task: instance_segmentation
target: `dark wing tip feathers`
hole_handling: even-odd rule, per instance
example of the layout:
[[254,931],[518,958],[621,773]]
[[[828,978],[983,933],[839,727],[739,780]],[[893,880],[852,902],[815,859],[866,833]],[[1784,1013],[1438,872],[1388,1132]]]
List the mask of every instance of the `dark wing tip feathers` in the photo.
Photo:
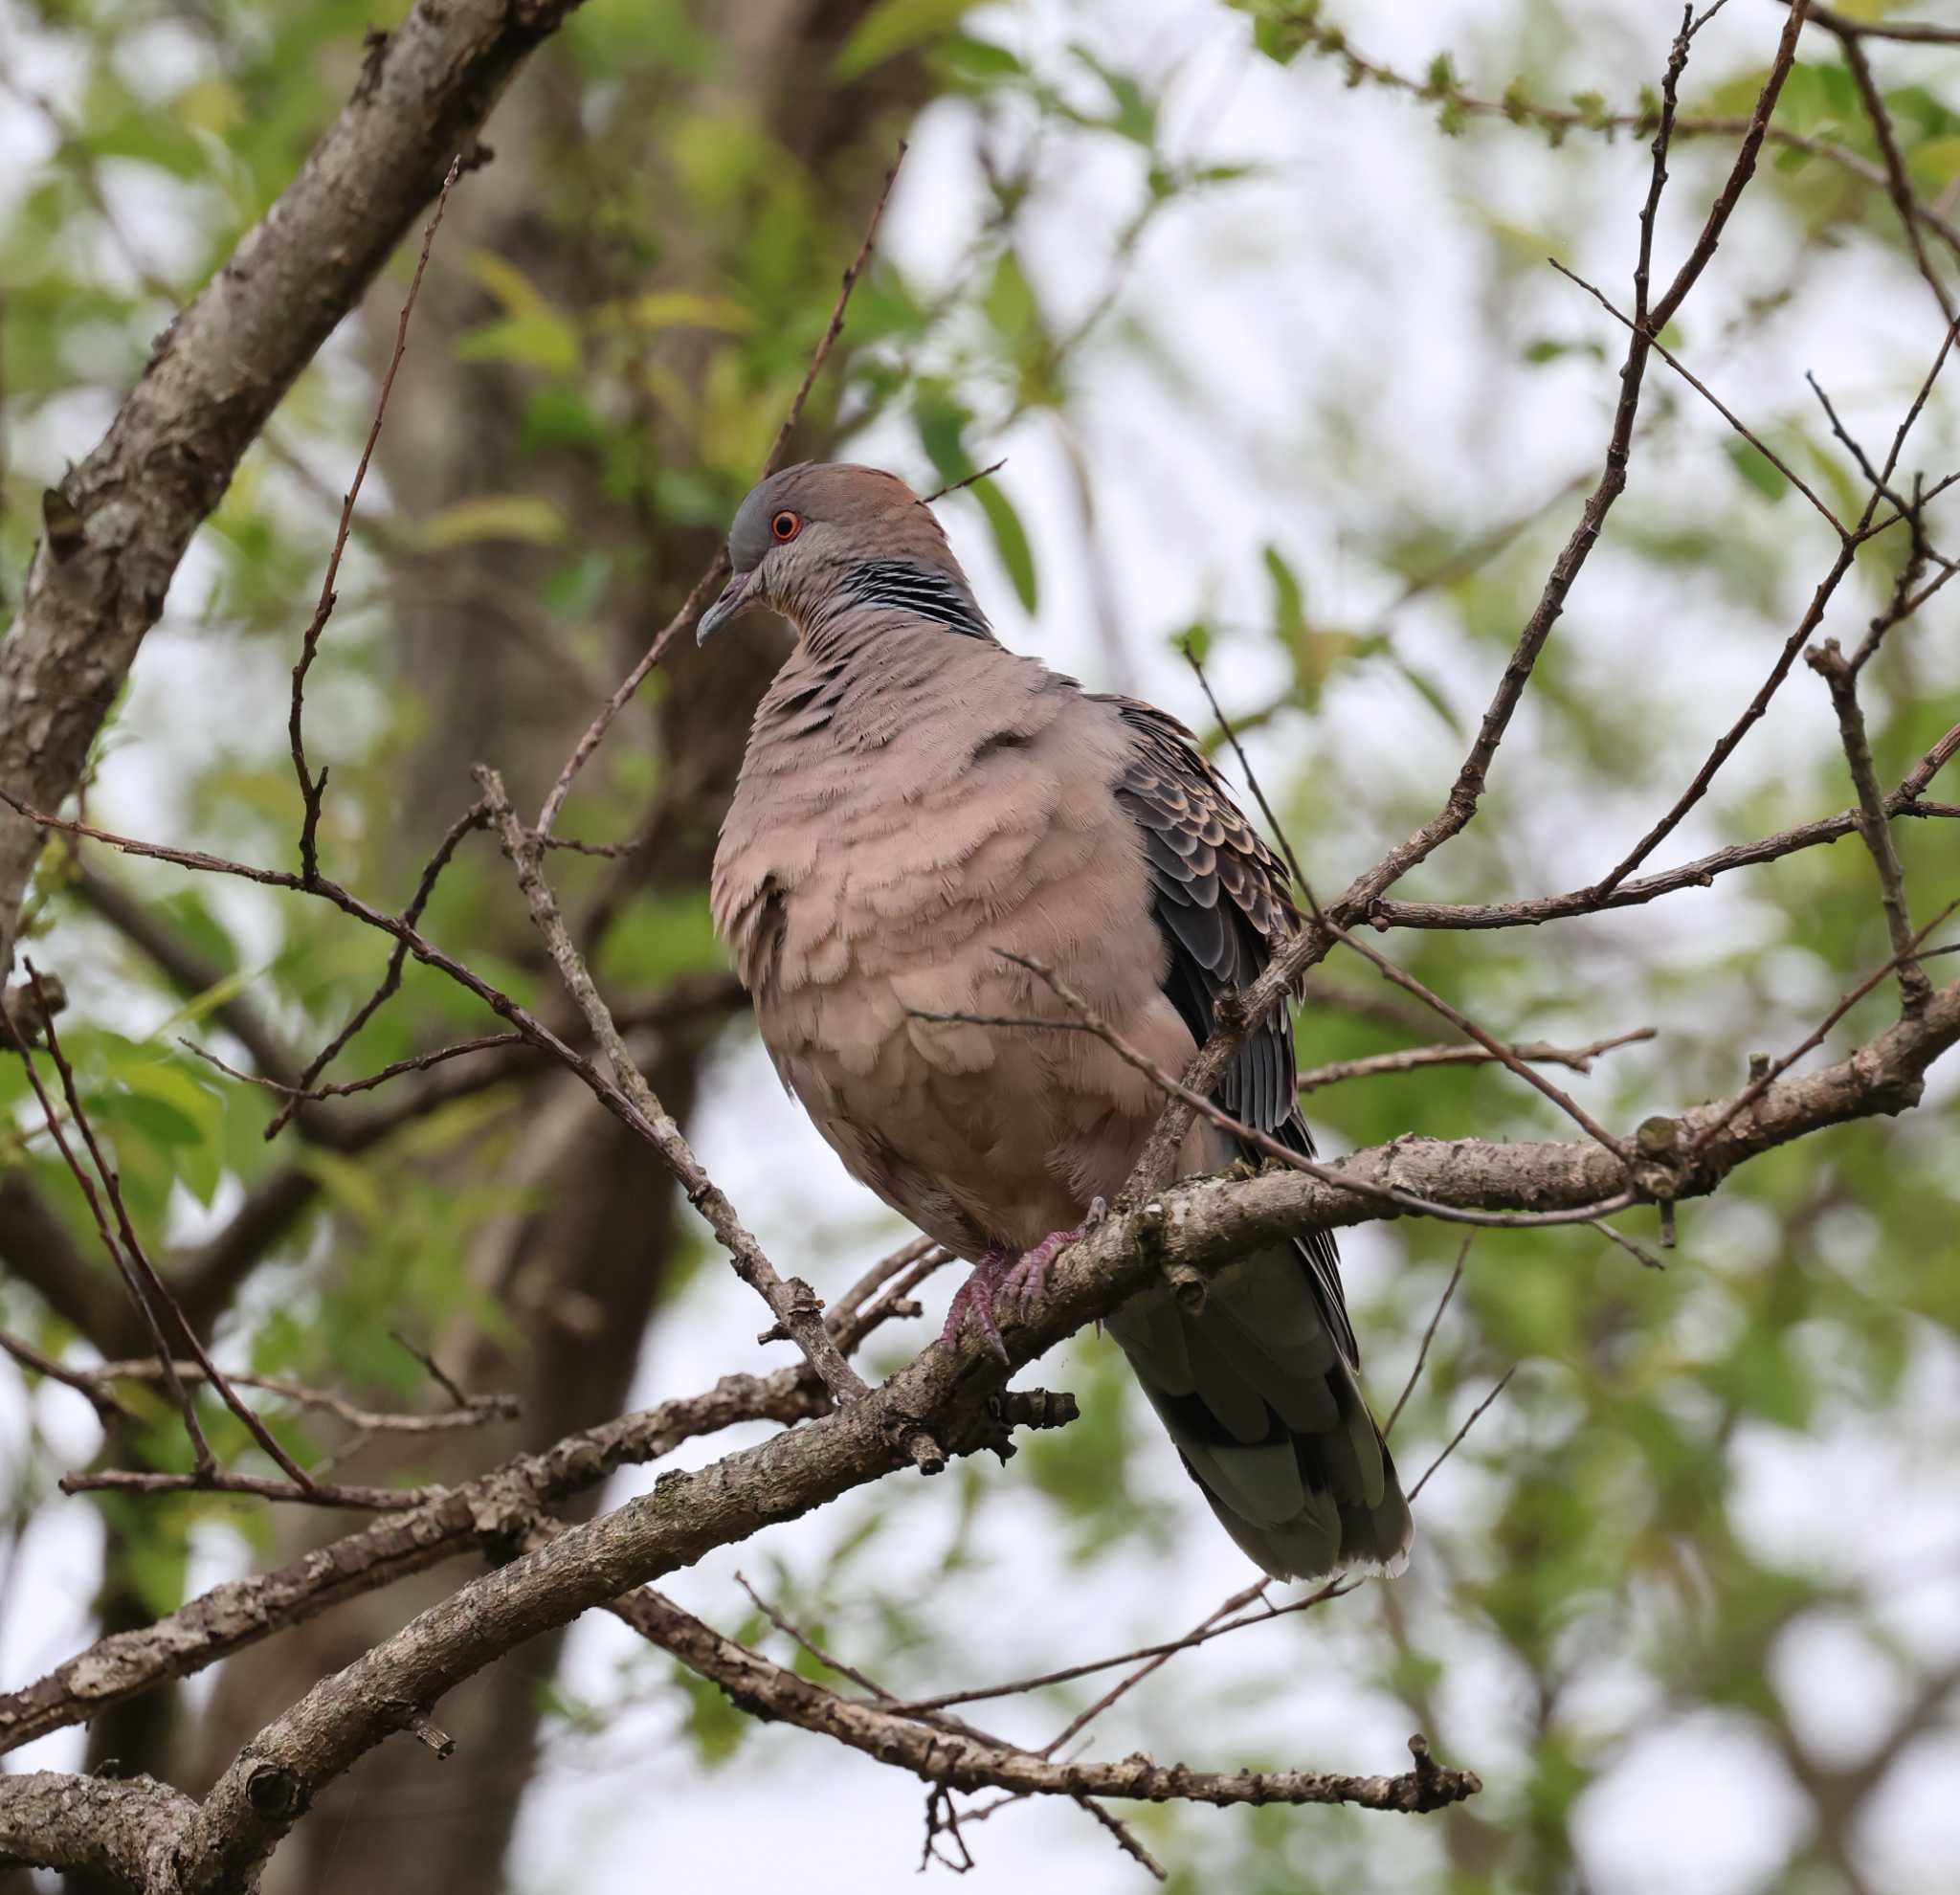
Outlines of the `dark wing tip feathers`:
[[[1246,985],[1265,968],[1278,945],[1300,922],[1287,868],[1249,823],[1190,730],[1167,713],[1131,699],[1106,697],[1133,736],[1132,748],[1114,791],[1119,805],[1139,827],[1153,892],[1155,919],[1169,949],[1163,990],[1200,1044],[1211,1036],[1218,996]],[[1295,1054],[1290,1020],[1281,1012],[1254,1029],[1218,1088],[1224,1109],[1310,1157],[1312,1141],[1297,1112]],[[1340,1348],[1350,1363],[1358,1365],[1357,1341],[1346,1311],[1332,1237],[1318,1232],[1296,1244]]]

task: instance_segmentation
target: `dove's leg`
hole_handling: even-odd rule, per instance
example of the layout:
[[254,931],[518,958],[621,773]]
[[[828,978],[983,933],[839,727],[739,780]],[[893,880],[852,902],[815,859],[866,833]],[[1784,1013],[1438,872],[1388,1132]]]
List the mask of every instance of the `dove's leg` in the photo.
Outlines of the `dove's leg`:
[[1023,1320],[1032,1311],[1045,1291],[1048,1269],[1057,1255],[1082,1237],[1107,1210],[1102,1199],[1097,1198],[1084,1225],[1051,1233],[1018,1257],[1003,1247],[991,1248],[976,1263],[969,1278],[955,1294],[942,1331],[942,1341],[953,1341],[969,1312],[975,1314],[994,1352],[1005,1360],[1006,1351],[993,1312],[994,1294],[1003,1287],[1016,1293]]
[[952,1344],[969,1311],[975,1315],[994,1352],[1004,1358],[1006,1352],[992,1310],[994,1293],[1015,1265],[1013,1252],[998,1247],[988,1250],[973,1266],[970,1276],[953,1296],[939,1340]]

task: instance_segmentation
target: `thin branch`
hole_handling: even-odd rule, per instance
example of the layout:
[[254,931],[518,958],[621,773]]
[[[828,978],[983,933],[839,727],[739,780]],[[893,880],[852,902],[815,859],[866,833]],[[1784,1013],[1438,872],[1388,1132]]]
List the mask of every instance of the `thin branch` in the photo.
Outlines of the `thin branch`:
[[[996,1684],[961,1689],[923,1699],[910,1700],[894,1706],[907,1714],[921,1715],[965,1705],[1027,1694],[1140,1661],[1161,1661],[1241,1625],[1261,1622],[1285,1611],[1302,1609],[1308,1601],[1295,1601],[1285,1608],[1266,1610],[1238,1620],[1231,1617],[1263,1595],[1273,1581],[1262,1579],[1233,1595],[1186,1635],[1114,1655]],[[1042,1752],[1048,1754],[1077,1732],[1070,1728]],[[1233,1619],[1230,1625],[1220,1625],[1219,1620]]]
[[463,162],[460,152],[452,161],[436,197],[409,291],[399,316],[394,348],[380,388],[372,421],[350,485],[344,499],[340,520],[315,612],[303,635],[301,655],[293,669],[288,726],[290,751],[302,799],[303,815],[299,847],[302,877],[310,882],[318,874],[317,836],[327,775],[324,766],[316,778],[309,770],[303,741],[303,696],[305,680],[315,658],[322,633],[336,604],[335,583],[351,529],[355,506],[383,425],[389,399],[406,349],[409,324],[451,191],[460,175]]
[[1848,540],[1840,548],[1831,568],[1816,589],[1798,625],[1787,638],[1770,671],[1743,713],[1714,746],[1685,791],[1603,879],[1586,891],[1586,900],[1594,905],[1602,905],[1703,798],[1720,769],[1756,723],[1766,714],[1771,702],[1783,684],[1796,658],[1817,627],[1837,589],[1855,563],[1856,543]]
[[[1915,803],[1939,772],[1960,750],[1960,724],[1956,724],[1934,744],[1902,784],[1898,796],[1904,803]],[[1887,814],[1893,813],[1888,799]]]
[[1409,1490],[1408,1499],[1412,1505],[1432,1477],[1450,1457],[1481,1417],[1497,1400],[1515,1374],[1518,1365],[1513,1364],[1474,1409],[1454,1436]]
[[941,500],[973,485],[982,479],[990,478],[1007,464],[1007,457],[1003,457],[992,463],[960,479],[943,485],[930,494],[924,497],[921,503],[929,506]]
[[[1469,824],[1480,803],[1489,769],[1546,643],[1624,484],[1630,448],[1652,336],[1677,312],[1714,255],[1725,228],[1754,171],[1770,118],[1793,61],[1807,0],[1795,0],[1734,162],[1689,255],[1648,314],[1648,326],[1633,330],[1620,374],[1621,388],[1601,473],[1576,526],[1551,567],[1538,602],[1521,633],[1474,741],[1440,811],[1351,883],[1326,913],[1329,923],[1342,927],[1367,919],[1390,887]],[[1215,1086],[1252,1024],[1270,1015],[1303,971],[1327,954],[1335,939],[1325,926],[1303,927],[1246,990],[1185,1075],[1200,1096]],[[1663,181],[1678,88],[1693,27],[1691,13],[1674,41],[1662,85],[1662,111],[1655,138],[1650,199],[1657,197]],[[1132,1183],[1147,1190],[1168,1174],[1188,1116],[1173,1103],[1158,1123]]]
[[1459,1248],[1452,1272],[1422,1336],[1415,1360],[1401,1393],[1382,1427],[1382,1438],[1387,1441],[1420,1379],[1435,1335],[1461,1279],[1475,1236],[1473,1232],[1466,1235]]
[[[729,572],[725,544],[689,591],[676,615],[664,626],[582,735],[547,794],[533,829],[539,837],[547,839],[579,774],[605,739],[614,720],[664,657],[673,640],[693,627]],[[842,274],[839,290],[829,320],[757,477],[759,481],[779,470],[814,384],[840,336],[852,292],[873,251],[878,231],[908,145],[902,138],[868,220],[858,250]]]
[[1879,18],[1865,19],[1855,18],[1825,7],[1812,7],[1811,18],[1814,23],[1838,34],[1849,43],[1867,37],[1915,44],[1939,44],[1960,46],[1960,26],[1944,26]]
[[105,1430],[119,1424],[134,1422],[137,1417],[103,1387],[100,1371],[78,1371],[11,1335],[0,1330],[0,1349],[21,1365],[81,1394],[95,1410],[98,1419]]
[[[1325,1064],[1303,1071],[1297,1078],[1297,1089],[1303,1094],[1355,1079],[1405,1073],[1434,1068],[1496,1063],[1496,1055],[1481,1045],[1451,1042],[1422,1046]],[[1595,1058],[1620,1047],[1654,1040],[1658,1030],[1644,1026],[1577,1047],[1562,1047],[1542,1041],[1509,1041],[1509,1049],[1520,1060],[1558,1065],[1588,1074]]]
[[[151,1337],[158,1355],[167,1361],[171,1352],[162,1327],[159,1303],[153,1304],[137,1271],[133,1254],[127,1256],[113,1234],[96,1186],[65,1134],[54,1104],[42,1082],[24,1037],[16,1037],[15,1046],[54,1142],[86,1200],[100,1237]],[[54,1037],[53,1015],[48,1012],[45,986],[29,964],[28,970],[36,999],[41,1003],[47,1048],[55,1061],[78,1128],[83,1132],[106,1188],[111,1174],[97,1152],[74,1089],[71,1073]],[[172,1376],[167,1377],[171,1396],[183,1416],[196,1468],[205,1473],[216,1465],[189,1392]]]
[[[1954,898],[1909,940],[1905,953],[1897,954],[1839,997],[1821,1022],[1799,1045],[1753,1078],[1744,1091],[1709,1118],[1697,1134],[1696,1150],[1711,1145],[1733,1122],[1755,1106],[1793,1065],[1821,1044],[1831,1030],[1855,1005],[1917,953],[1923,943],[1950,916],[1960,909],[1960,897]],[[1960,988],[1949,988],[1901,1021],[1902,1028],[1927,1016],[1935,999],[1946,999],[1960,992]]]
[[857,1667],[832,1655],[762,1596],[739,1570],[734,1575],[737,1583],[769,1623],[825,1668],[857,1684],[872,1698],[886,1704],[896,1703],[893,1694],[877,1683]]
[[359,1080],[310,1087],[284,1082],[261,1073],[247,1073],[231,1065],[215,1054],[180,1035],[177,1043],[234,1080],[264,1088],[297,1102],[319,1102],[375,1089],[403,1075],[424,1071],[457,1058],[487,1050],[507,1048],[523,1044],[523,1036],[513,1031],[475,1037],[403,1059]]
[[1826,681],[1838,723],[1842,747],[1859,798],[1861,815],[1860,832],[1877,871],[1885,918],[1895,955],[1902,1008],[1908,1015],[1922,1013],[1931,997],[1931,982],[1913,952],[1920,943],[1913,933],[1900,858],[1889,827],[1858,694],[1856,672],[1833,638],[1807,654],[1807,662]]
[[213,1469],[205,1473],[177,1474],[136,1470],[101,1469],[64,1474],[56,1484],[65,1495],[103,1490],[133,1494],[226,1493],[332,1509],[396,1513],[436,1501],[446,1490],[431,1486],[398,1488],[333,1483],[307,1477],[303,1482],[280,1481]]
[[1632,1256],[1645,1267],[1663,1272],[1666,1266],[1660,1260],[1633,1238],[1618,1231],[1603,1220],[1597,1220],[1592,1227],[1616,1246]]
[[[1784,457],[1760,437],[1656,335],[1650,339],[1654,350],[1684,381],[1703,396],[1741,438],[1753,448],[1827,521],[1841,541],[1849,532],[1838,516]],[[1621,312],[1600,289],[1553,257],[1550,266],[1592,296],[1612,316],[1628,329],[1634,329],[1637,321]]]
[[568,992],[585,1018],[631,1108],[638,1129],[668,1165],[692,1205],[704,1216],[728,1254],[738,1276],[762,1297],[784,1330],[795,1341],[834,1398],[841,1403],[861,1399],[868,1388],[844,1358],[822,1323],[820,1300],[801,1278],[784,1282],[719,1188],[715,1186],[637,1066],[567,929],[542,867],[539,844],[516,817],[499,773],[479,764],[474,773],[536,925]]
[[[279,1377],[234,1372],[229,1378],[234,1386],[259,1390],[300,1406],[328,1413],[352,1429],[364,1434],[423,1435],[453,1432],[518,1418],[520,1408],[516,1397],[508,1393],[466,1395],[444,1377],[444,1385],[456,1394],[457,1406],[435,1414],[412,1414],[372,1410],[336,1393]],[[163,1364],[147,1357],[105,1362],[63,1376],[80,1391],[121,1381],[149,1382],[164,1379]],[[208,1380],[202,1366],[187,1359],[170,1365],[185,1383]]]
[[[1717,876],[1836,841],[1860,830],[1860,813],[1847,811],[1749,843],[1731,845],[1660,874],[1624,881],[1601,899],[1592,886],[1551,896],[1500,903],[1439,903],[1387,901],[1379,903],[1370,918],[1376,928],[1479,929],[1529,925],[1636,905],[1688,888],[1711,886]],[[1913,789],[1911,780],[1884,799],[1885,814],[1937,818],[1954,814],[1946,805],[1923,803],[1918,796],[1939,768],[1960,749],[1960,725],[1923,759],[1924,779]]]
[[[1915,214],[1916,199],[1888,109],[1861,44],[1861,35],[1854,24],[1832,12],[1827,20],[1821,13],[1815,16],[1818,25],[1827,25],[1838,37],[1845,60],[1863,105],[1885,169],[1889,194],[1901,219],[1902,228],[1918,271],[1929,288],[1949,329],[1960,317],[1950,291],[1938,274],[1927,251],[1919,217]],[[1948,30],[1949,43],[1960,44],[1960,30]]]
[[1475,1774],[1423,1763],[1403,1776],[1360,1777],[1297,1771],[1222,1773],[1162,1766],[1140,1754],[1113,1763],[1059,1762],[992,1739],[939,1729],[880,1706],[841,1697],[726,1639],[649,1588],[610,1604],[615,1615],[721,1687],[740,1708],[813,1729],[948,1790],[1004,1789],[1025,1794],[1229,1804],[1241,1802],[1346,1803],[1370,1809],[1414,1812],[1441,1808],[1474,1795],[1481,1786]]
[[1590,1207],[1585,1216],[1562,1212],[1524,1215],[1462,1210],[1414,1196],[1397,1188],[1356,1179],[1350,1171],[1308,1158],[1262,1131],[1234,1117],[1213,1100],[1173,1077],[1100,1018],[1078,992],[1045,965],[998,949],[1003,958],[1023,967],[1046,983],[1070,1012],[1069,1019],[996,1015],[908,1009],[908,1016],[927,1023],[955,1024],[1037,1032],[1080,1031],[1099,1039],[1166,1094],[1237,1141],[1290,1170],[1348,1190],[1392,1210],[1455,1222],[1500,1228],[1530,1228],[1585,1220],[1605,1214],[1603,1207]]
[[1511,1048],[1492,1036],[1413,975],[1362,940],[1322,916],[1316,919],[1336,940],[1373,965],[1383,976],[1422,1001],[1475,1041],[1498,1062],[1527,1082],[1609,1150],[1624,1157],[1625,1144],[1591,1115],[1560,1086],[1538,1072]]
[[[379,986],[359,1005],[342,1029],[303,1069],[297,1082],[300,1088],[311,1088],[323,1071],[394,992],[398,991],[410,944],[407,935],[397,937]],[[487,825],[488,812],[479,802],[453,821],[421,871],[415,890],[402,917],[407,930],[416,929],[440,877],[466,836]],[[293,1117],[300,1102],[296,1101],[274,1117],[262,1135],[271,1142]]]
[[[154,964],[182,996],[190,1000],[210,993],[228,981],[229,970],[207,958],[164,921],[158,910],[88,864],[76,850],[64,879],[64,887]],[[296,1082],[297,1064],[260,1010],[242,992],[232,992],[212,1007],[210,1015],[247,1049],[262,1074],[275,1081]]]

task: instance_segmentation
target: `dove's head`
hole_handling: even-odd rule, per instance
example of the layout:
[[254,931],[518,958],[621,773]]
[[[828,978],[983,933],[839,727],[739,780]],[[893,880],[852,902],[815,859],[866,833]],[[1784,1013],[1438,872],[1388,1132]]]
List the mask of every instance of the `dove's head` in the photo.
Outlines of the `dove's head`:
[[929,507],[894,475],[859,464],[803,462],[773,474],[751,490],[735,516],[727,544],[733,577],[697,625],[699,644],[748,605],[763,605],[790,618],[803,635],[856,621],[855,614],[895,611],[934,620],[966,635],[991,636],[961,568]]

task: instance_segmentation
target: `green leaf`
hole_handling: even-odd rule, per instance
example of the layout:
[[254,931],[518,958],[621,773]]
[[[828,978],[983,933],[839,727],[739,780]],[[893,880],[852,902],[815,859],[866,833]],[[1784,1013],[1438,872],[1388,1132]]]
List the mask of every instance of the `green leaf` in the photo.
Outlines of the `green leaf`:
[[551,316],[555,313],[549,301],[516,264],[492,251],[476,250],[465,260],[466,273],[483,288],[508,315],[515,317]]
[[753,311],[731,299],[675,289],[645,293],[616,306],[618,315],[635,326],[652,331],[675,327],[699,327],[728,334],[746,333],[757,325]]
[[1390,647],[1384,655],[1396,673],[1412,687],[1437,715],[1451,731],[1459,738],[1466,734],[1459,719],[1438,683],[1425,672],[1414,666]]
[[1269,543],[1263,547],[1262,558],[1272,583],[1274,622],[1277,630],[1291,642],[1307,629],[1303,590],[1295,572],[1275,545]]
[[491,540],[514,541],[546,546],[561,545],[568,536],[567,524],[557,508],[542,496],[523,494],[483,495],[456,502],[420,522],[415,536],[426,550],[438,550]]
[[605,429],[583,395],[575,390],[558,385],[536,388],[526,404],[520,443],[521,450],[527,454],[546,448],[593,446],[605,440]]
[[568,320],[554,312],[540,311],[493,321],[467,331],[454,346],[453,356],[459,362],[502,361],[557,374],[572,374],[580,368],[583,351],[578,330]]
[[1910,168],[1924,187],[1935,192],[1943,190],[1960,176],[1960,135],[1949,135],[1927,140],[1915,146],[1907,156]]
[[166,1100],[125,1090],[111,1099],[90,1101],[91,1117],[112,1126],[134,1126],[153,1143],[167,1149],[198,1144],[204,1134],[195,1120]]
[[972,0],[878,0],[848,36],[832,64],[832,78],[842,82],[856,78],[886,61],[950,32],[969,9]]
[[942,43],[932,56],[955,80],[975,85],[996,83],[1022,77],[1026,70],[1021,60],[1009,50],[991,42],[956,34]]
[[1014,509],[991,479],[983,479],[968,489],[980,505],[988,521],[994,546],[1024,610],[1032,615],[1036,612],[1037,595],[1036,568],[1031,545]]
[[612,571],[612,559],[603,553],[590,553],[559,569],[545,582],[542,591],[543,602],[554,614],[570,619],[585,619],[591,615],[603,595]]
[[1726,452],[1731,465],[1744,480],[1772,502],[1780,502],[1790,490],[1790,481],[1762,452],[1749,442],[1737,438],[1727,442]]

